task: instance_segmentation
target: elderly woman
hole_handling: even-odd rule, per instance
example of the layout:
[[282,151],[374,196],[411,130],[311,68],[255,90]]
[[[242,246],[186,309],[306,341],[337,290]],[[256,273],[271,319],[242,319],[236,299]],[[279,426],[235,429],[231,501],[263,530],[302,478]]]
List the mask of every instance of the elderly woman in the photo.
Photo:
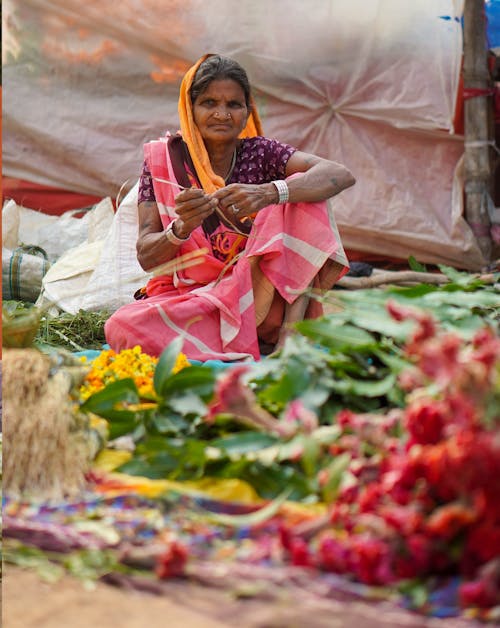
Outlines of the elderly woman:
[[233,60],[216,55],[205,55],[189,70],[182,81],[179,100],[180,132],[145,144],[145,162],[138,189],[139,232],[137,247],[138,261],[147,272],[172,261],[168,274],[153,277],[132,303],[117,310],[105,324],[106,339],[115,351],[140,344],[144,352],[157,356],[177,335],[184,338],[183,350],[190,359],[228,361],[258,358],[281,345],[293,322],[322,314],[321,304],[309,297],[312,289],[329,289],[349,268],[327,199],[354,184],[353,175],[343,165],[300,151],[289,145],[263,136],[245,70]]

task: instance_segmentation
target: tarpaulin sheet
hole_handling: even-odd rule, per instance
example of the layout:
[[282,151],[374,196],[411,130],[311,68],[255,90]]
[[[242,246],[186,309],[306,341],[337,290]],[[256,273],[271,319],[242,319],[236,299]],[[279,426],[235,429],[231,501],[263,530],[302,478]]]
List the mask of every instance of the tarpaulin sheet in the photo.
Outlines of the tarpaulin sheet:
[[500,0],[485,0],[485,6],[487,22],[487,32],[488,46],[493,49],[500,49]]
[[178,129],[177,94],[184,71],[204,52],[218,52],[235,58],[248,70],[266,135],[347,164],[358,183],[334,199],[336,217],[346,248],[406,259],[410,254],[424,262],[452,264],[475,270],[484,263],[475,238],[463,218],[460,165],[463,154],[463,138],[454,134],[453,124],[462,57],[462,0],[324,0],[315,3],[296,0],[210,0],[86,0],[8,0],[3,3],[4,34],[3,165],[5,175],[89,194],[115,197],[122,186],[130,190],[141,171],[143,142]]

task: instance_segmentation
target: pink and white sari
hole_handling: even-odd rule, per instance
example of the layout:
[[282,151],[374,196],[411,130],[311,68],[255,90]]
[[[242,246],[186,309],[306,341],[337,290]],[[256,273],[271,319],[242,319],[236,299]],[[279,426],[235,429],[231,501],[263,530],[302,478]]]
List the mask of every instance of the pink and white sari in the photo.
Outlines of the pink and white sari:
[[[329,202],[312,203],[289,203],[267,206],[256,215],[244,249],[233,263],[225,263],[213,255],[211,244],[201,226],[194,230],[189,239],[179,247],[179,256],[200,249],[207,249],[200,264],[152,279],[147,286],[148,298],[123,306],[108,319],[105,328],[106,338],[112,349],[117,351],[138,345],[149,355],[159,355],[174,338],[183,336],[183,352],[191,359],[205,361],[211,359],[230,361],[249,359],[260,360],[257,301],[259,311],[267,298],[266,319],[259,328],[265,331],[267,340],[278,333],[281,323],[284,302],[291,303],[311,285],[319,289],[329,289],[349,268]],[[175,198],[180,189],[161,181],[177,182],[168,149],[168,137],[145,145],[145,155],[153,180],[155,195],[164,228],[175,218]],[[313,318],[322,314],[322,306],[312,299],[305,316]]]

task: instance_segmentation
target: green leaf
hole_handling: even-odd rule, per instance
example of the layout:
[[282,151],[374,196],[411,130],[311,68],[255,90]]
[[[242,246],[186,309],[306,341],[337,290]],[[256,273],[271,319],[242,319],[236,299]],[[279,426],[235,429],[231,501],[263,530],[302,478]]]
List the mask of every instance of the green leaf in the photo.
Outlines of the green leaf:
[[282,364],[285,370],[279,380],[266,386],[261,395],[262,400],[283,405],[296,398],[306,391],[310,385],[311,381],[311,377],[307,368],[292,357]]
[[64,574],[64,569],[59,565],[51,561],[47,553],[37,548],[23,545],[17,542],[8,541],[2,550],[2,558],[5,563],[14,564],[21,567],[35,569],[39,577],[45,582],[54,583],[58,581]]
[[500,295],[492,291],[484,290],[479,290],[472,292],[460,291],[435,291],[426,295],[422,302],[423,307],[434,307],[446,304],[461,308],[467,310],[474,308],[493,308],[498,309],[500,305]]
[[164,378],[161,387],[161,394],[165,399],[174,394],[178,395],[183,392],[187,391],[191,394],[196,394],[204,400],[209,400],[213,395],[216,378],[216,374],[212,369],[201,366],[193,365],[184,369],[177,373]]
[[326,503],[331,503],[336,498],[341,484],[342,478],[349,465],[351,458],[350,453],[344,453],[335,457],[330,465],[325,468],[328,476],[328,480],[322,489],[323,498]]
[[385,395],[396,385],[397,377],[395,373],[389,373],[386,377],[381,380],[358,380],[350,378],[346,376],[340,380],[335,380],[332,384],[332,389],[339,393],[350,394],[362,397],[375,398]]
[[156,392],[160,397],[164,397],[164,388],[166,383],[170,377],[175,366],[178,356],[181,351],[184,342],[183,338],[179,336],[172,341],[161,354],[155,369],[153,381],[154,388]]
[[235,527],[248,527],[257,525],[274,516],[282,505],[290,495],[291,490],[287,488],[284,492],[265,506],[247,515],[230,515],[205,511],[207,518],[217,524]]
[[119,467],[117,470],[128,475],[146,477],[152,479],[165,479],[178,467],[178,460],[167,452],[163,451],[151,455],[146,457],[135,457]]
[[227,436],[211,441],[210,446],[218,448],[222,450],[231,457],[243,455],[255,451],[259,451],[274,444],[279,440],[275,437],[261,432],[248,431]]
[[377,344],[371,334],[362,329],[356,327],[352,325],[346,324],[340,326],[332,319],[323,318],[319,319],[308,320],[297,323],[296,327],[299,332],[315,341],[320,343],[328,347],[338,350],[355,347],[371,347]]
[[110,424],[109,437],[111,440],[118,437],[132,432],[140,418],[145,413],[119,408],[124,404],[138,404],[140,401],[139,393],[133,379],[127,378],[110,383],[102,390],[89,397],[79,408],[83,411],[95,414],[108,420]]
[[479,280],[479,286],[482,282],[477,277],[467,272],[459,271],[457,269],[444,265],[438,265],[441,272],[452,282],[462,287],[473,286],[477,286]]
[[303,436],[302,447],[303,445],[303,452],[301,458],[301,464],[307,477],[311,477],[309,478],[316,476],[318,460],[319,460],[321,452],[320,444],[311,436]]
[[202,401],[198,395],[193,392],[187,391],[180,395],[171,397],[168,400],[168,406],[172,408],[176,412],[183,416],[189,415],[204,416],[208,410],[206,404]]
[[373,309],[372,311],[358,310],[352,314],[351,319],[352,323],[360,327],[369,331],[376,332],[384,336],[392,338],[400,342],[405,341],[409,334],[415,327],[414,321],[406,321],[398,322],[391,318],[385,308],[380,310]]
[[183,431],[186,427],[186,420],[164,413],[158,413],[151,417],[151,420],[148,426],[153,432],[155,431],[163,435],[177,435]]
[[[217,461],[208,468],[206,474],[226,478],[238,478],[249,483],[263,499],[273,499],[280,494],[285,486],[291,490],[290,499],[294,500],[315,499],[313,487],[307,478],[300,472],[289,464],[280,464],[276,463],[264,464],[259,461],[251,461],[246,458],[241,458],[230,462]],[[252,453],[249,455],[257,455]]]
[[427,271],[427,267],[423,264],[417,261],[415,257],[413,256],[409,256],[408,260],[408,264],[411,270],[418,272],[425,272]]

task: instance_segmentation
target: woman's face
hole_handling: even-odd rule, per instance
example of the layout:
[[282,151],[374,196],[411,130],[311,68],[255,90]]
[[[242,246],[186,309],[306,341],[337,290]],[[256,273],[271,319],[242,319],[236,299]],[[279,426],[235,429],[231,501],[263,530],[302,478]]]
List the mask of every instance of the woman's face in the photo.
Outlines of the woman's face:
[[244,91],[238,83],[230,79],[216,79],[211,82],[206,89],[196,99],[193,105],[194,120],[204,141],[210,143],[225,143],[234,142],[245,127],[249,115],[249,111],[246,105]]

